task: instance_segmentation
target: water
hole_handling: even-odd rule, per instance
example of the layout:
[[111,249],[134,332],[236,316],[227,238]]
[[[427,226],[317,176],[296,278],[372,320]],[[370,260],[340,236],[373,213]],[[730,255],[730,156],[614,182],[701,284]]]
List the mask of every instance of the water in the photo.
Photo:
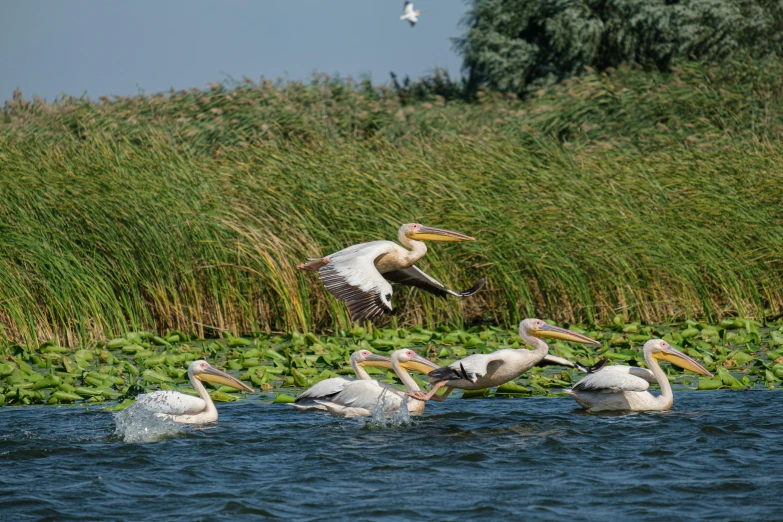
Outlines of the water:
[[123,441],[129,435],[146,441],[144,433],[116,422],[111,412],[80,407],[0,408],[0,520],[226,520],[276,518],[303,520],[349,519],[372,520],[458,520],[528,518],[539,520],[605,520],[611,517],[634,520],[783,520],[780,498],[783,493],[783,393],[776,391],[677,392],[673,411],[666,413],[592,416],[578,411],[570,398],[459,400],[429,404],[423,416],[411,418],[337,419],[323,413],[301,413],[283,405],[267,403],[256,397],[239,403],[219,404],[220,422],[207,428],[153,425],[146,443]]

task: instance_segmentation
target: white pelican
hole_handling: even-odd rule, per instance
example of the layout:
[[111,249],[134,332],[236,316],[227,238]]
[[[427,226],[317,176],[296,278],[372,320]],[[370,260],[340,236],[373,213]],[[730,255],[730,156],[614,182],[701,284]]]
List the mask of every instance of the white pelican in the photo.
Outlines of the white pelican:
[[[712,374],[696,361],[669,345],[665,340],[653,339],[646,342],[643,349],[645,360],[650,369],[619,365],[608,366],[587,376],[575,384],[569,392],[574,399],[584,408],[591,411],[665,411],[671,409],[673,402],[673,393],[668,379],[658,363],[659,359],[712,378]],[[647,391],[650,383],[659,384],[662,393],[656,397]]]
[[418,16],[423,12],[420,10],[414,10],[412,1],[406,1],[404,5],[404,14],[399,18],[402,20],[407,20],[410,24],[413,28],[418,21]]
[[217,421],[218,413],[212,400],[201,381],[205,381],[228,386],[251,393],[255,391],[237,379],[213,367],[207,362],[203,360],[196,360],[189,365],[188,376],[191,383],[198,393],[199,397],[195,397],[184,393],[172,391],[157,391],[141,395],[136,398],[136,404],[149,411],[155,412],[158,416],[168,418],[177,423],[190,424],[202,424]]
[[[495,387],[515,379],[534,366],[544,364],[560,364],[565,362],[567,366],[576,367],[590,372],[603,365],[606,361],[599,362],[595,367],[584,368],[557,357],[548,356],[548,345],[540,338],[551,338],[586,344],[601,344],[583,335],[550,325],[539,319],[524,319],[519,326],[519,336],[534,349],[502,349],[489,354],[473,354],[440,369],[430,372],[429,378],[434,387],[427,393],[413,391],[408,395],[423,402],[432,399],[439,401],[445,400],[454,388],[471,390]],[[436,395],[437,390],[443,386],[447,386],[446,392],[441,396]]]
[[391,282],[417,287],[443,298],[449,294],[460,297],[465,297],[475,294],[484,284],[486,279],[482,278],[471,288],[460,293],[446,288],[442,284],[413,265],[427,253],[427,245],[421,241],[442,241],[451,242],[475,240],[471,237],[454,232],[428,227],[418,224],[403,224],[398,231],[398,239],[408,250],[391,241],[381,240],[354,245],[323,258],[311,259],[297,266],[299,270],[316,271],[327,290],[339,300],[346,302],[350,312],[352,321],[368,320],[383,314],[392,312],[391,298],[392,292]]
[[[358,380],[350,383],[341,391],[327,400],[318,401],[333,415],[346,417],[363,416],[370,416],[375,408],[382,407],[384,412],[399,412],[404,400],[410,415],[418,415],[423,412],[425,403],[407,397],[405,393],[397,388],[374,380]],[[392,353],[391,358],[392,367],[408,391],[420,391],[419,386],[407,372],[407,368],[426,374],[440,367],[436,364],[420,356],[410,349],[401,349]]]
[[[316,383],[297,397],[294,403],[288,403],[302,412],[313,409],[326,411],[326,407],[317,401],[326,400],[342,391],[349,384],[356,380],[343,377],[333,377]],[[390,358],[375,354],[367,350],[358,350],[351,355],[350,363],[358,380],[371,380],[370,376],[363,367],[367,366],[381,367],[391,369],[392,365]]]

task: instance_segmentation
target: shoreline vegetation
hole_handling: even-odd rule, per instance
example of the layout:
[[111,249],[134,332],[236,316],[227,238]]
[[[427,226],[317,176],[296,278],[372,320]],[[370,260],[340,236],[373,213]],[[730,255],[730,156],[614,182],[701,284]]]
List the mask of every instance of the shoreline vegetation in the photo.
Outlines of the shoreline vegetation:
[[[131,332],[124,336],[79,349],[70,349],[50,342],[38,347],[11,346],[5,348],[4,362],[0,362],[0,405],[53,404],[82,403],[86,405],[117,401],[109,410],[126,407],[137,394],[158,389],[170,389],[195,394],[187,381],[187,367],[192,360],[207,359],[254,387],[267,400],[290,403],[293,391],[306,388],[323,379],[340,375],[353,375],[349,359],[354,350],[365,349],[389,355],[395,349],[412,347],[441,366],[472,353],[488,353],[499,349],[520,347],[521,340],[516,333],[495,327],[476,327],[465,330],[442,327],[430,330],[418,326],[411,329],[368,329],[357,327],[329,336],[295,333],[282,335],[262,334],[252,339],[228,335],[220,341],[191,340],[182,331],[159,336],[146,332]],[[558,341],[550,345],[550,353],[590,366],[600,358],[608,358],[611,364],[645,365],[641,345],[652,337],[660,337],[680,347],[714,374],[714,379],[702,378],[665,364],[663,369],[674,384],[702,390],[727,389],[778,388],[783,380],[783,321],[763,325],[748,319],[727,319],[717,324],[689,321],[676,326],[645,326],[616,316],[610,328],[600,329],[583,325],[568,325],[571,329],[602,342],[600,347],[570,344]],[[536,395],[557,395],[584,375],[572,369],[534,368],[519,379],[490,390],[463,391],[464,398],[521,397]],[[206,384],[215,401],[233,401],[240,397],[235,388]],[[369,367],[372,377],[388,383],[397,383],[393,372]],[[426,379],[414,373],[414,377],[424,387]]]
[[470,102],[461,99],[456,84],[440,73],[416,83],[382,87],[318,74],[310,84],[244,81],[173,93],[96,100],[68,98],[51,103],[15,95],[0,115],[0,338],[8,352],[53,341],[54,345],[95,350],[99,342],[135,331],[179,331],[197,339],[246,334],[272,336],[271,332],[335,332],[352,329],[344,305],[328,296],[314,276],[296,273],[295,264],[358,242],[393,238],[401,222],[419,222],[476,236],[475,245],[433,245],[421,267],[450,287],[461,289],[485,274],[488,286],[469,300],[439,300],[416,290],[395,292],[396,315],[375,325],[378,329],[445,324],[463,330],[482,323],[512,329],[521,317],[547,317],[560,323],[610,324],[618,313],[623,321],[657,324],[694,318],[716,323],[727,317],[773,318],[783,309],[783,61],[742,59],[718,65],[679,60],[668,73],[626,67],[587,74],[538,91],[523,99],[481,89]]

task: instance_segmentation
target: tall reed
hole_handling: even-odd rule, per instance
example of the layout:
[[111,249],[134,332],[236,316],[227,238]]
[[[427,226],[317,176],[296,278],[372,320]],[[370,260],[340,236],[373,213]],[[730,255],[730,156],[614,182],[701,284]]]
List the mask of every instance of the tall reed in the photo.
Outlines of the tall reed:
[[524,316],[535,315],[565,321],[604,321],[618,313],[646,321],[745,314],[758,316],[783,309],[783,64],[775,61],[738,63],[724,69],[686,62],[670,76],[627,69],[572,80],[524,101],[486,93],[472,104],[432,96],[412,101],[393,90],[319,77],[312,85],[242,84],[231,89],[218,84],[207,91],[98,101],[65,99],[55,103],[29,102],[18,96],[4,107],[0,136],[0,337],[31,344],[52,338],[73,344],[138,328],[175,329],[212,337],[223,331],[338,329],[350,325],[343,305],[328,296],[312,276],[294,271],[297,262],[362,241],[393,238],[400,223],[416,221],[477,236],[475,244],[434,244],[420,266],[451,287],[466,287],[483,274],[489,279],[486,289],[471,299],[441,301],[416,290],[396,290],[397,323],[496,322],[508,326]]

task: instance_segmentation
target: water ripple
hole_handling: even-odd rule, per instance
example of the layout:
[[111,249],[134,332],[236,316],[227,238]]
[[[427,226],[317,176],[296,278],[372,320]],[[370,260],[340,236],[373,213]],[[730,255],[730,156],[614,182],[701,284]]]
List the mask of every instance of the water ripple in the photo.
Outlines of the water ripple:
[[781,447],[783,443],[782,393],[762,390],[747,392],[681,392],[672,412],[598,416],[577,410],[568,398],[538,398],[464,401],[456,399],[429,405],[425,415],[385,414],[366,419],[338,419],[322,413],[306,414],[256,400],[221,405],[220,423],[205,427],[185,427],[135,413],[122,415],[76,407],[0,408],[0,460],[0,510],[6,520],[79,520],[92,519],[171,520],[261,518],[388,520],[432,519],[447,520],[514,518],[593,520],[612,518],[656,520],[667,516],[676,520],[731,519],[773,520],[780,517],[776,492],[783,491]]

